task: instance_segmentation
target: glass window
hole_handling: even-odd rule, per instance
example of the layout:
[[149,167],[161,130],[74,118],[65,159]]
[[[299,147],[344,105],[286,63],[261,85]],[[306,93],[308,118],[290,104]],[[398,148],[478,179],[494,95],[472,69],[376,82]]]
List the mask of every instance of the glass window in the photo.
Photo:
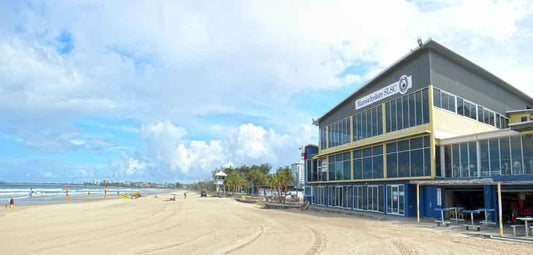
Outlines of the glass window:
[[394,178],[399,176],[398,173],[397,157],[397,153],[387,154],[387,178]]
[[477,117],[477,105],[473,104],[471,104],[470,107],[470,118],[474,119],[475,121]]
[[404,109],[403,111],[403,106],[401,98],[397,98],[399,99],[396,99],[397,109],[397,126],[398,130],[400,130],[406,127],[403,122],[403,115]]
[[386,132],[391,132],[391,106],[390,102],[388,102],[385,104],[386,110]]
[[357,118],[358,124],[357,123],[358,127],[357,127],[358,129],[358,140],[363,139],[363,122],[362,115],[363,114],[359,113]]
[[423,164],[423,150],[414,150],[412,151],[411,152],[411,176],[422,176],[424,175]]
[[404,128],[406,128],[410,127],[409,122],[409,115],[408,104],[409,104],[408,100],[409,100],[408,96],[403,96],[401,99],[402,103],[402,107],[403,123]]
[[447,93],[443,92],[441,93],[442,101],[442,108],[448,110],[449,110],[449,97],[450,97]]
[[374,156],[383,154],[383,147],[381,146],[376,146],[374,147],[373,148],[373,154]]
[[351,178],[351,163],[348,159],[347,161],[343,161],[343,170],[344,174],[343,179],[346,180],[350,180]]
[[434,104],[435,106],[440,108],[441,106],[441,93],[439,89],[433,89]]
[[368,125],[368,137],[376,136],[375,135],[375,130],[376,128],[374,124],[376,119],[375,114],[377,114],[375,111],[377,110],[374,108],[367,111],[367,112],[369,116],[368,117],[369,120]]
[[457,114],[462,115],[464,115],[463,106],[463,99],[459,97],[457,97]]
[[486,177],[489,176],[489,170],[490,172],[489,165],[489,155],[488,142],[486,139],[485,141],[481,141],[479,142],[480,146],[481,166],[480,172],[482,177]]
[[431,155],[430,150],[431,149],[428,148],[424,149],[424,176],[430,176],[431,174]]
[[417,91],[419,92],[415,92],[415,100],[416,106],[415,104],[416,121],[416,125],[418,125],[422,124],[422,95],[421,91]]
[[495,118],[496,126],[497,128],[501,129],[501,118],[499,114],[496,114],[496,120]]
[[364,157],[372,156],[372,148],[365,148],[367,149],[363,149],[363,157]]
[[363,179],[371,179],[372,177],[372,158],[370,157],[368,157],[363,159]]
[[444,147],[445,151],[445,177],[450,178],[452,177],[452,161],[451,157],[452,157],[451,149],[451,145],[447,145]]
[[468,145],[467,143],[463,143],[461,144],[460,145],[461,163],[461,177],[466,178],[464,177],[469,177],[469,173],[468,172],[469,168],[468,153]]
[[527,135],[523,135],[522,138],[523,153],[524,159],[523,158],[524,166],[524,173],[527,174],[532,174],[533,172],[533,135],[529,134]]
[[499,138],[500,146],[500,150],[501,162],[500,167],[502,176],[503,175],[511,175],[512,171],[511,170],[510,146],[509,137]]
[[423,137],[419,137],[411,139],[410,140],[410,149],[418,149],[423,147]]
[[440,177],[442,173],[441,172],[441,156],[440,151],[441,147],[439,146],[435,146],[436,162],[436,176],[439,177]]
[[496,139],[491,139],[489,140],[490,160],[491,176],[501,175],[500,174],[500,159],[499,161],[500,154],[499,147],[498,138],[494,138]]
[[367,138],[372,136],[372,117],[371,110],[367,110],[365,113],[366,117],[366,126],[365,131],[366,129],[366,135],[365,137]]
[[357,159],[353,161],[354,167],[353,165],[354,171],[354,179],[362,179],[362,161],[361,159]]
[[455,100],[455,96],[451,95],[448,97],[449,105],[449,109],[447,109],[453,112],[457,111],[456,110]]
[[402,140],[404,141],[399,141],[398,144],[398,151],[402,151],[409,150],[409,140]]
[[411,126],[411,127],[416,125],[416,121],[415,106],[416,105],[415,100],[415,94],[413,93],[408,96],[409,98],[409,126]]
[[397,143],[395,142],[391,142],[393,143],[389,143],[385,146],[387,146],[387,153],[396,152],[397,150]]
[[453,162],[452,169],[453,173],[453,178],[457,178],[460,177],[460,161],[459,146],[458,144],[454,144],[453,146],[452,144],[452,164]]
[[484,117],[483,112],[484,108],[481,106],[476,107],[478,108],[478,120],[479,122],[483,122],[483,115]]
[[354,158],[361,158],[362,156],[362,150],[355,150],[354,153]]
[[373,169],[372,178],[376,179],[379,178],[383,178],[383,158],[380,154],[380,156],[374,156],[373,159]]
[[489,112],[489,124],[493,126],[495,126],[495,119],[494,112]]
[[366,125],[367,121],[367,117],[365,112],[363,112],[361,113],[362,117],[362,121],[361,126],[362,124],[361,133],[361,139],[363,139],[367,137],[366,135],[367,133]]
[[409,151],[404,151],[406,152],[400,152],[398,157],[399,173],[399,177],[409,177],[410,175],[410,168],[409,163],[410,165]]
[[521,147],[521,137],[519,136],[511,136],[511,149],[512,169],[512,174],[515,175],[519,175],[523,174],[522,162]]
[[380,104],[377,108],[377,134],[383,134],[382,119],[382,107]]
[[483,122],[487,124],[489,124],[490,123],[489,118],[490,120],[489,114],[490,116],[490,111],[489,111],[485,109],[484,108],[483,117],[484,115],[483,120]]
[[470,117],[470,103],[466,101],[464,101],[464,106],[462,108],[464,112],[464,116],[469,117]]
[[422,93],[422,115],[423,119],[422,123],[428,123],[429,121],[429,106],[428,97],[429,97],[428,93],[428,89],[424,89],[421,93]]
[[478,176],[477,171],[477,147],[476,142],[471,142],[468,144],[469,150],[469,176],[472,177],[476,177]]

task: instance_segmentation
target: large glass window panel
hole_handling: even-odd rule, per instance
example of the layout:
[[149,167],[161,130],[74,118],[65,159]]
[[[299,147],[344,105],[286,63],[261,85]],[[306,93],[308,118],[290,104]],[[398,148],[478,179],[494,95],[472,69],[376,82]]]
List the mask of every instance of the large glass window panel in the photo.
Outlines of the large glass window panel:
[[428,89],[424,89],[421,93],[422,93],[422,111],[423,123],[428,123],[429,121],[429,104],[428,97],[429,97],[428,93]]
[[408,108],[409,100],[408,96],[404,96],[401,98],[402,104],[403,111],[402,109],[403,122],[404,128],[406,128],[410,127],[409,122],[409,112]]
[[486,177],[489,176],[490,171],[489,164],[489,154],[488,141],[486,140],[479,142],[480,146],[481,167],[480,172],[482,177]]
[[457,112],[456,111],[455,96],[451,95],[448,97],[449,105],[449,109],[447,109],[453,112]]
[[435,146],[436,164],[436,176],[439,177],[440,177],[442,173],[441,170],[441,153],[440,155],[441,146]]
[[419,137],[411,139],[410,140],[410,149],[418,149],[423,147],[423,137]]
[[489,124],[490,115],[490,111],[489,111],[485,109],[484,108],[483,117],[484,115],[483,120],[483,122],[487,124]]
[[363,149],[363,157],[373,156],[371,155],[373,155],[371,146],[370,148],[367,148]]
[[404,141],[399,141],[398,144],[398,151],[402,151],[409,150],[409,140],[402,140]]
[[445,151],[444,155],[445,163],[445,177],[450,178],[452,177],[452,158],[451,145],[447,145],[444,147]]
[[377,134],[383,134],[383,128],[382,123],[383,125],[382,116],[382,107],[380,104],[377,108]]
[[491,176],[501,175],[500,174],[500,159],[499,161],[500,155],[498,139],[496,137],[495,139],[491,139],[489,140],[490,160]]
[[351,138],[355,141],[357,141],[357,120],[356,116],[358,115],[353,116],[352,126],[353,128],[352,134],[353,132],[353,138]]
[[351,178],[351,163],[348,159],[348,161],[343,161],[343,170],[344,174],[343,179],[346,180],[350,180]]
[[361,124],[362,126],[361,131],[362,135],[361,133],[361,139],[363,139],[367,137],[367,135],[366,137],[367,131],[366,127],[367,119],[366,112],[362,112],[361,115],[362,113],[362,120]]
[[529,134],[527,135],[523,135],[522,138],[523,153],[524,159],[523,158],[524,166],[524,173],[527,174],[533,174],[533,135]]
[[363,137],[363,127],[362,129],[363,123],[362,115],[360,112],[357,116],[358,136],[358,140],[361,140]]
[[464,101],[464,106],[462,107],[463,111],[463,115],[467,117],[470,117],[470,103],[466,101]]
[[380,154],[380,156],[374,156],[373,159],[373,172],[372,176],[374,179],[383,178],[383,158]]
[[453,145],[452,146],[452,164],[453,162],[452,169],[453,173],[452,174],[454,179],[460,177],[460,162],[459,145],[455,144]]
[[457,114],[462,115],[464,115],[463,104],[463,99],[459,97],[457,97]]
[[411,176],[422,176],[424,175],[423,156],[423,150],[417,149],[419,150],[412,150],[411,153]]
[[441,105],[441,93],[439,89],[435,89],[434,87],[433,92],[434,102],[434,106],[439,107],[440,109]]
[[495,113],[493,112],[489,112],[489,124],[493,126],[495,126]]
[[500,164],[501,174],[504,175],[511,175],[511,163],[510,144],[509,137],[503,137],[499,139],[500,145],[500,152],[501,160]]
[[409,98],[409,126],[411,126],[411,127],[416,125],[416,121],[415,104],[416,106],[415,98],[415,94],[413,93],[408,96]]
[[392,178],[399,177],[398,172],[397,157],[397,153],[387,154],[387,178]]
[[355,179],[362,179],[362,161],[361,159],[357,159],[353,161],[354,180]]
[[335,177],[335,163],[329,163],[328,168],[328,180],[336,180]]
[[515,175],[519,175],[523,174],[522,162],[521,147],[521,137],[519,136],[511,136],[511,148],[512,168],[512,174]]
[[396,152],[397,152],[397,142],[391,142],[393,143],[389,143],[385,146],[387,146],[387,153]]
[[369,115],[369,120],[370,120],[368,124],[369,124],[369,137],[375,136],[375,130],[376,128],[374,124],[375,122],[376,117],[375,108],[374,108],[367,111]]
[[363,159],[363,179],[371,179],[372,177],[372,157],[368,157]]
[[477,117],[477,105],[473,104],[471,104],[470,107],[470,118],[474,119],[475,121]]
[[343,162],[341,161],[339,161],[335,163],[336,180],[343,180]]
[[477,113],[478,120],[479,122],[483,122],[483,115],[484,117],[483,112],[484,108],[482,106],[478,106],[477,108],[478,112],[477,110],[478,114]]
[[385,115],[386,121],[386,132],[391,132],[391,103],[389,102],[388,101],[385,105],[386,109],[385,110],[386,117]]
[[[431,149],[428,148],[424,149],[424,176],[430,176],[431,174],[431,155],[430,150]],[[440,157],[440,155],[437,156]],[[437,176],[439,176],[438,174]]]
[[404,185],[399,185],[399,196],[398,198],[399,214],[401,214],[403,215],[405,210],[404,209]]
[[442,103],[441,101],[442,105],[442,108],[448,110],[449,108],[449,100],[450,96],[447,93],[443,92],[441,93]]
[[410,175],[410,162],[409,151],[404,151],[406,152],[400,152],[398,157],[399,173],[399,177],[409,177]]
[[365,137],[367,138],[372,136],[372,124],[371,126],[372,121],[371,112],[372,111],[368,110],[365,112],[366,116],[366,135]]
[[384,186],[380,185],[378,189],[378,211],[383,212],[384,212]]
[[468,172],[469,168],[468,153],[468,145],[467,143],[463,143],[461,144],[460,145],[461,163],[461,177],[466,178],[464,177],[469,177],[469,173]]
[[373,154],[374,156],[383,154],[383,146],[379,145],[380,146],[375,146],[371,149],[373,149]]
[[422,95],[421,91],[417,91],[419,92],[415,92],[415,103],[416,103],[415,107],[416,121],[416,125],[418,125],[422,124]]
[[394,100],[396,101],[397,115],[396,113],[397,119],[397,130],[400,130],[404,128],[403,123],[403,107],[402,103],[401,98]]
[[476,142],[471,142],[468,144],[469,150],[469,176],[472,177],[477,177],[477,147]]

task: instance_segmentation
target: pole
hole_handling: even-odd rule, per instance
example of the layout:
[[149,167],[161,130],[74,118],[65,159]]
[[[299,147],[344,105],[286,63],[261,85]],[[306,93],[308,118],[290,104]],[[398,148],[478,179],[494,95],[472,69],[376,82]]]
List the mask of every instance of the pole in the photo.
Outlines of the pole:
[[499,218],[499,223],[500,237],[503,237],[503,232],[502,207],[501,189],[501,182],[499,182],[497,183],[498,191],[498,200]]
[[416,185],[417,203],[417,222],[420,223],[420,208],[419,193],[419,184]]
[[104,186],[104,198],[108,197],[107,196],[107,186]]

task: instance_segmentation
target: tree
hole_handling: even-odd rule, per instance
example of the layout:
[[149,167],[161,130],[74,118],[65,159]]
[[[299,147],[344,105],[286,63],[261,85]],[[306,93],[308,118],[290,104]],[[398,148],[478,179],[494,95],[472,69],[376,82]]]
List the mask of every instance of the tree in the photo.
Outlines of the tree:
[[254,191],[261,185],[265,184],[266,182],[266,176],[262,170],[255,166],[252,166],[250,172],[248,173],[247,180],[250,182],[248,183],[253,183],[253,186],[254,190],[252,190],[252,193],[256,193]]

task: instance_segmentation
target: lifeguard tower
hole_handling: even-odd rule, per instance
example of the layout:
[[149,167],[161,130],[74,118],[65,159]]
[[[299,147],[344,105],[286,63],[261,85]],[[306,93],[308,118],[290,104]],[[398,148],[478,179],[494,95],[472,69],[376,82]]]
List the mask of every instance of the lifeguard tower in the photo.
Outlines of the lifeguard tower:
[[222,187],[224,184],[224,178],[228,175],[223,172],[224,171],[220,171],[215,174],[215,178],[216,192],[220,192],[222,191]]

